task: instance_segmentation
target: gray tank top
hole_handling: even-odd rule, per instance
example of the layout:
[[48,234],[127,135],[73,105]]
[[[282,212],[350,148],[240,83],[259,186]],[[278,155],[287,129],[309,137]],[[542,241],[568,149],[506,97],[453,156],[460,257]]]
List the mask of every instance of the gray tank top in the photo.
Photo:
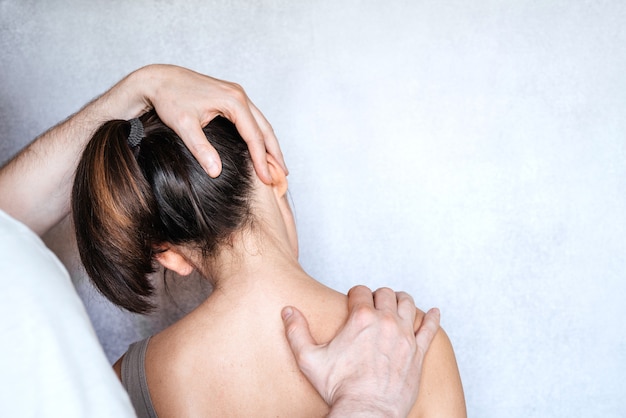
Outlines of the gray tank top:
[[122,383],[129,395],[138,418],[158,418],[154,409],[148,388],[145,371],[145,357],[146,351],[150,338],[131,344],[122,361],[121,371]]

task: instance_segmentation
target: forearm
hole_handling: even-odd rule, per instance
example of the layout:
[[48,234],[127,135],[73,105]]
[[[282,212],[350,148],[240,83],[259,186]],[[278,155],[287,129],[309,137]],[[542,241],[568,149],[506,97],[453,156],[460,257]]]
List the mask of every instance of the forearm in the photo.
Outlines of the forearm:
[[151,87],[152,70],[148,68],[136,71],[118,83],[110,90],[84,107],[80,111],[41,135],[0,170],[0,208],[29,227],[40,235],[48,230],[68,214],[70,197],[74,174],[78,160],[88,140],[98,126],[104,121],[117,118],[128,119],[139,115],[149,107],[149,103],[144,99],[146,90]]
[[0,208],[27,225],[40,235],[44,233],[68,214],[71,189],[78,160],[87,142],[97,127],[105,121],[113,119],[130,119],[154,108],[163,121],[178,134],[206,171],[214,177],[220,174],[221,165],[218,153],[206,140],[202,128],[218,115],[223,115],[234,123],[248,145],[256,172],[266,184],[271,182],[266,159],[266,153],[273,155],[286,170],[278,142],[269,123],[249,99],[242,88],[236,84],[206,76],[184,68],[170,65],[150,65],[134,72],[68,119],[40,136],[0,171]]

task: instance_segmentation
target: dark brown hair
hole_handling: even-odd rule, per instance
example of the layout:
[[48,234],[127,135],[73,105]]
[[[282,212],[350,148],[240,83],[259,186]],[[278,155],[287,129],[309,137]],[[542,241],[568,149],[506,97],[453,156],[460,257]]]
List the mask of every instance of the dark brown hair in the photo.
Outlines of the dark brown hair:
[[247,147],[232,123],[221,117],[216,118],[203,129],[207,139],[217,150],[222,160],[222,173],[215,179],[209,177],[176,134],[161,122],[156,113],[151,112],[141,117],[145,135],[139,146],[131,149],[127,142],[130,130],[130,122],[122,120],[107,121],[98,129],[84,150],[77,169],[72,192],[72,210],[80,258],[90,278],[102,294],[115,304],[133,312],[146,313],[155,308],[149,299],[155,290],[147,276],[155,271],[155,255],[160,244],[187,245],[199,249],[205,257],[215,256],[220,245],[228,243],[233,233],[251,221],[250,198],[253,172]]

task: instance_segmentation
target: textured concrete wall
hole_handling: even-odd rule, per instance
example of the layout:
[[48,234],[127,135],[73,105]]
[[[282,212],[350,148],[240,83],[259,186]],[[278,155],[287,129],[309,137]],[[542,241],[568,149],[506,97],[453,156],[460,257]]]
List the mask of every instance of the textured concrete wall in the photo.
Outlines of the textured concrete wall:
[[[45,128],[67,116],[136,67],[153,62],[174,63],[242,84],[276,129],[291,171],[290,187],[300,233],[302,265],[318,279],[344,292],[356,283],[408,290],[422,308],[441,307],[444,325],[455,346],[471,417],[625,417],[626,338],[624,328],[626,284],[626,51],[626,8],[623,2],[451,0],[427,1],[147,1],[0,1],[0,161],[4,161]],[[163,326],[198,301],[198,282],[167,278],[174,296],[164,298],[165,308],[149,319],[124,315],[92,294],[81,272],[65,225],[46,238],[70,268],[108,355],[114,360],[131,341]]]

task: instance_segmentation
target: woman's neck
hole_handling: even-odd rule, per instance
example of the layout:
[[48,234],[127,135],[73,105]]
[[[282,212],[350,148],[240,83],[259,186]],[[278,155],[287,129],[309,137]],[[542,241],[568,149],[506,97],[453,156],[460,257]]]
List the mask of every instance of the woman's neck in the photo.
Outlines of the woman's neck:
[[240,297],[248,292],[263,289],[265,294],[270,289],[288,289],[298,282],[317,282],[306,273],[301,266],[294,251],[287,239],[269,228],[258,228],[237,235],[234,239],[233,245],[223,250],[220,254],[203,273],[211,280],[215,296],[222,294],[231,294]]
[[265,294],[271,289],[278,295],[286,290],[296,292],[295,283],[308,290],[313,286],[321,286],[303,270],[298,261],[298,248],[295,221],[285,191],[275,185],[268,186],[256,179],[252,208],[253,215],[249,224],[232,235],[230,244],[222,246],[217,256],[211,260],[204,271],[200,269],[213,283],[215,297],[224,294],[230,294],[238,298],[250,291],[258,291],[263,289]]

